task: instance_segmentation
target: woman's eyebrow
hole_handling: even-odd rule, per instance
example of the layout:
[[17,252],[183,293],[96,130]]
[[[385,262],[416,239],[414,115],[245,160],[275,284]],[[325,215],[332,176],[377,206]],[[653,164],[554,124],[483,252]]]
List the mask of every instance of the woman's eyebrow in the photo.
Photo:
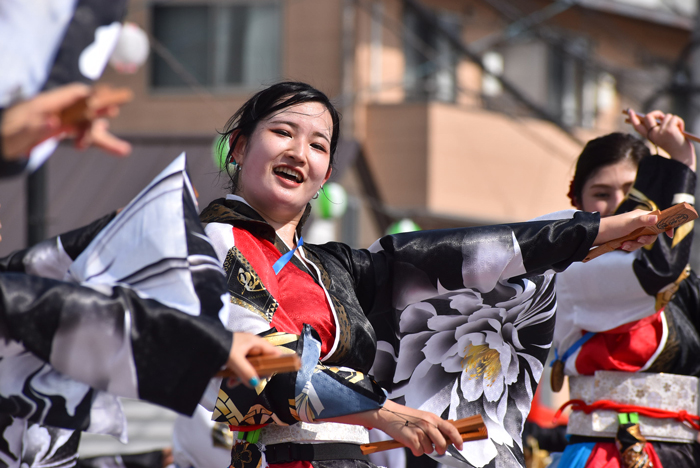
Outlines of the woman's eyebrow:
[[[271,122],[269,123],[284,124],[288,125],[291,127],[295,129],[296,129],[300,128],[298,124],[294,122],[286,120],[280,120],[274,119],[269,121]],[[324,139],[329,143],[330,143],[330,139],[327,135],[323,133],[318,131],[313,131],[312,135],[320,137]]]

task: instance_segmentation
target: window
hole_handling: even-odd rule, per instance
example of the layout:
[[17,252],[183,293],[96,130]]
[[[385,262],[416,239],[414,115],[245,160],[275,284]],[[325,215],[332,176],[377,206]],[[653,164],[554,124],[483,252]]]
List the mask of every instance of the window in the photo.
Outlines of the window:
[[595,105],[595,73],[586,62],[586,58],[589,54],[589,43],[583,39],[562,40],[558,47],[549,46],[548,106],[550,111],[559,118],[565,125],[574,126],[593,127],[596,112]]
[[[615,81],[610,75],[602,73],[589,63],[592,52],[590,42],[583,38],[571,38],[561,37],[556,45],[532,38],[523,38],[500,48],[499,53],[503,59],[502,76],[507,79],[527,97],[567,125],[591,128],[595,126],[597,117],[600,111],[604,111],[615,92]],[[484,95],[490,96],[484,86]]]
[[405,23],[404,44],[405,68],[404,78],[406,95],[407,100],[420,100],[431,99],[449,102],[455,102],[457,91],[456,68],[458,61],[458,53],[442,31],[449,31],[459,35],[461,31],[461,25],[457,15],[443,12],[438,15],[440,28],[436,28],[416,11],[410,7],[405,9],[404,19]]
[[152,84],[154,88],[185,88],[194,85],[204,86],[208,88],[255,87],[275,81],[280,77],[281,16],[279,3],[258,1],[249,3],[190,5],[156,4],[153,8],[153,34],[163,51],[153,55]]

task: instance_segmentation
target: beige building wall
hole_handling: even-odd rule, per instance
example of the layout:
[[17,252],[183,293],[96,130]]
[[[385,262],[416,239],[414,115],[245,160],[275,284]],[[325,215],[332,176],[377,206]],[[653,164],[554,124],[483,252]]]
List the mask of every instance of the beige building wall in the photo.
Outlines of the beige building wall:
[[427,207],[427,180],[429,151],[428,131],[428,112],[424,103],[384,105],[378,104],[368,106],[367,135],[365,146],[368,162],[375,176],[383,201],[392,207],[405,208]]
[[552,125],[532,119],[513,120],[499,113],[470,109],[448,104],[433,103],[429,104],[369,105],[368,121],[370,125],[367,142],[367,153],[387,204],[399,208],[424,208],[436,215],[489,222],[523,221],[546,213],[571,208],[566,196],[575,158],[581,149],[577,144]]

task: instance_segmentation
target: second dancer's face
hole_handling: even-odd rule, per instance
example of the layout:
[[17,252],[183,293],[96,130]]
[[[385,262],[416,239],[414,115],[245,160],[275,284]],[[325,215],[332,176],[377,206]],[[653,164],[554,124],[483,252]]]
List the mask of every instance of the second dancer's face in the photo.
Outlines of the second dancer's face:
[[235,157],[241,168],[238,193],[254,208],[269,220],[284,223],[301,215],[310,199],[315,195],[330,176],[330,149],[333,126],[331,115],[322,103],[310,102],[292,106],[270,116],[259,123],[250,138],[242,140],[242,147]]
[[629,160],[625,160],[618,163],[602,167],[589,178],[585,183],[582,190],[581,199],[577,203],[577,208],[589,212],[600,212],[602,218],[612,215],[629,191],[633,184],[637,173],[637,166]]

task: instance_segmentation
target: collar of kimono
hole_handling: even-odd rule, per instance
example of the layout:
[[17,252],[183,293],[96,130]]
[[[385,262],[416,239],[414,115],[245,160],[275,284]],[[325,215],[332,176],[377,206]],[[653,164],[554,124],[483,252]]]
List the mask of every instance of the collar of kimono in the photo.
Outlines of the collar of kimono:
[[[262,234],[265,238],[273,242],[277,236],[273,228],[240,196],[230,194],[225,198],[213,200],[200,214],[200,219],[202,223],[215,222],[221,222],[233,224],[234,221],[250,223],[251,227]],[[296,228],[296,234],[297,238],[301,237],[303,227],[309,216],[311,211],[311,207],[308,203],[303,214]]]

